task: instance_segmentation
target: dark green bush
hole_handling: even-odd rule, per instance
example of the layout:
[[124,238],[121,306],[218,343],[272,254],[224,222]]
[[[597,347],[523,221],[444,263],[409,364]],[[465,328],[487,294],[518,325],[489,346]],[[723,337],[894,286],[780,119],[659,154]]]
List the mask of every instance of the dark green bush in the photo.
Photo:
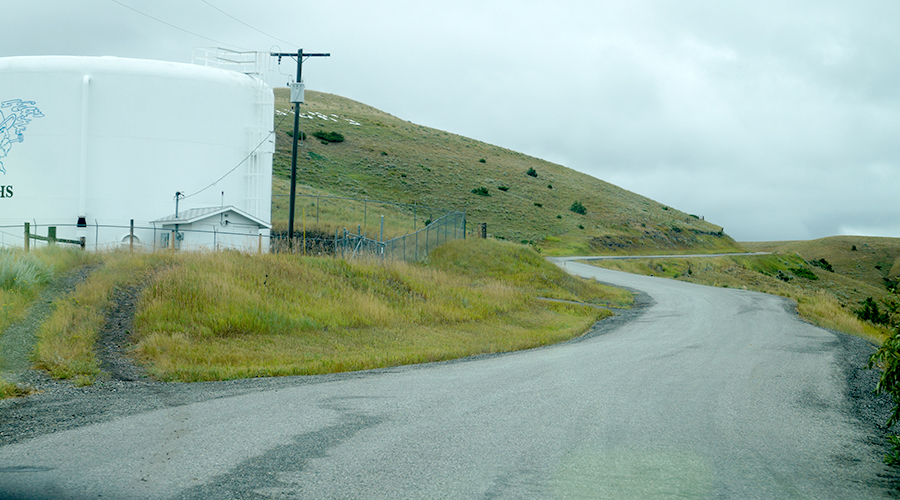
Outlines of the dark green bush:
[[583,204],[579,201],[574,201],[570,207],[569,210],[575,213],[581,214],[582,215],[586,214],[587,211]]
[[471,192],[474,194],[481,196],[490,196],[490,192],[489,192],[488,188],[481,186],[483,187],[474,188]]
[[863,321],[869,321],[875,324],[889,324],[890,320],[889,314],[886,312],[881,312],[876,301],[872,297],[868,297],[863,301],[861,302],[862,308],[855,312],[858,318]]
[[534,206],[538,207],[542,207],[542,203],[534,202]]
[[482,158],[478,160],[480,161],[478,162],[482,163],[486,163],[486,159]]
[[795,268],[791,268],[790,270],[794,275],[811,280],[816,280],[819,278],[812,271],[807,268],[803,267],[799,267]]
[[821,259],[808,261],[809,264],[822,269],[830,272],[834,272],[832,265],[826,260],[823,258],[819,258]]
[[509,190],[509,188],[510,187],[501,185],[502,186],[498,186],[498,189],[505,192]]
[[312,133],[313,136],[327,143],[335,143],[342,142],[345,140],[343,135],[337,132],[331,132],[317,131]]
[[532,177],[535,177],[535,179],[538,175],[535,169],[530,167],[526,173],[526,174]]

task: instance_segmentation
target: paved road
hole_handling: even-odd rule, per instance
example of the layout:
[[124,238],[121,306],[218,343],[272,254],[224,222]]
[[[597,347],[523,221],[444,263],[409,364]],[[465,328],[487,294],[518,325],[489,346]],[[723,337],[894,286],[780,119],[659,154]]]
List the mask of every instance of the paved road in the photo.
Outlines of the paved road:
[[575,262],[559,262],[570,272],[645,291],[641,308],[603,323],[585,339],[546,348],[473,360],[335,376],[245,382],[256,389],[153,410],[128,412],[96,423],[48,432],[0,448],[0,498],[269,498],[314,499],[361,498],[530,498],[760,498],[890,498],[896,481],[882,464],[883,439],[872,415],[864,373],[855,370],[872,349],[864,342],[807,325],[789,312],[790,305],[782,299],[745,291],[713,288],[610,271]]

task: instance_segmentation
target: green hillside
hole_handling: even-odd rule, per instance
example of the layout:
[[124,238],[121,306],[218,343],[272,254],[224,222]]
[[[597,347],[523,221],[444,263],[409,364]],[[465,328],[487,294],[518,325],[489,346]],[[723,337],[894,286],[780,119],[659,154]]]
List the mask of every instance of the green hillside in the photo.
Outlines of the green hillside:
[[836,236],[808,241],[766,242],[744,243],[747,248],[754,251],[768,251],[783,254],[795,254],[807,261],[819,261],[823,260],[831,266],[832,273],[816,267],[815,272],[821,278],[814,283],[817,288],[828,290],[849,306],[858,307],[858,303],[868,297],[881,300],[893,295],[900,277],[900,239],[890,238],[850,236]]
[[[298,193],[378,200],[465,210],[470,228],[486,222],[489,235],[517,242],[530,242],[551,254],[655,253],[688,250],[695,252],[734,251],[742,249],[716,225],[563,166],[461,136],[410,123],[366,105],[331,94],[309,91],[301,108],[300,130],[305,134],[298,158]],[[286,230],[292,136],[293,118],[287,89],[275,89],[277,148],[273,168],[273,221],[276,231]],[[311,218],[315,203],[306,198],[299,203],[295,219],[299,222],[301,205],[309,210],[309,228],[332,234],[337,229],[365,224],[365,229],[375,235],[378,214],[365,213],[358,204],[344,203],[341,209],[322,210],[318,225]],[[386,224],[396,232],[408,232],[412,227],[399,226],[393,219],[407,217],[399,211],[388,213]],[[419,212],[418,227],[428,217]]]

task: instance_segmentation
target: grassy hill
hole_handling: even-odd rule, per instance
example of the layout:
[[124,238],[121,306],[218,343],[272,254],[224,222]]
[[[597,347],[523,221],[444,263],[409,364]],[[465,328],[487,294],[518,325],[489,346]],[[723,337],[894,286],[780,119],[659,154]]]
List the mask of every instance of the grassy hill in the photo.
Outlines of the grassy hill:
[[[305,135],[298,157],[298,192],[309,195],[327,195],[380,200],[465,210],[470,226],[484,222],[493,237],[534,244],[550,254],[599,253],[652,253],[687,250],[694,252],[733,251],[741,249],[719,226],[563,166],[461,136],[410,123],[366,105],[331,94],[306,91],[306,103],[301,105],[300,129]],[[293,117],[287,89],[275,89],[277,148],[273,168],[273,222],[276,230],[286,230],[292,137]],[[311,222],[313,210],[322,211],[318,224],[310,222],[308,227],[332,234],[342,227],[355,228],[358,223],[376,235],[378,215],[363,214],[360,205],[347,202],[339,209],[333,204],[325,211],[308,198],[303,201]],[[397,233],[411,230],[395,220],[409,217],[404,210],[381,208],[378,214],[387,213],[387,225]],[[339,133],[344,141],[332,142],[312,137],[316,134]],[[570,210],[576,201],[584,207],[584,214]],[[429,216],[420,214],[419,224]]]
[[890,238],[847,236],[837,236],[814,240],[802,241],[744,243],[746,247],[754,251],[768,251],[788,255],[797,255],[807,262],[824,260],[834,270],[830,272],[821,268],[811,267],[819,278],[812,283],[818,289],[827,290],[848,306],[858,307],[859,302],[870,296],[880,301],[893,295],[900,277],[900,239]]

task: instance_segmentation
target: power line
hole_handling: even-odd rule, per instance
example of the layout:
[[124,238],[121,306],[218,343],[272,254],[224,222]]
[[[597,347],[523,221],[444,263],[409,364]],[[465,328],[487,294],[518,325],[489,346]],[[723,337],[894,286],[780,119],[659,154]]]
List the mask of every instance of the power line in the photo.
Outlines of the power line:
[[251,29],[269,37],[273,39],[289,45],[290,46],[294,46],[298,45],[287,41],[274,36],[257,28],[226,12],[206,0],[201,0],[201,2],[205,4],[219,12],[224,15],[238,22]]
[[287,115],[285,113],[270,133],[242,160],[230,170],[223,175],[218,179],[200,190],[189,195],[183,196],[184,199],[192,197],[214,186],[219,182],[232,173],[251,157],[277,130]]
[[231,44],[210,38],[193,32],[162,20],[125,4],[117,0],[111,0],[112,2],[153,20],[170,27],[183,32],[215,43],[232,47],[242,50],[249,50],[244,48]]

